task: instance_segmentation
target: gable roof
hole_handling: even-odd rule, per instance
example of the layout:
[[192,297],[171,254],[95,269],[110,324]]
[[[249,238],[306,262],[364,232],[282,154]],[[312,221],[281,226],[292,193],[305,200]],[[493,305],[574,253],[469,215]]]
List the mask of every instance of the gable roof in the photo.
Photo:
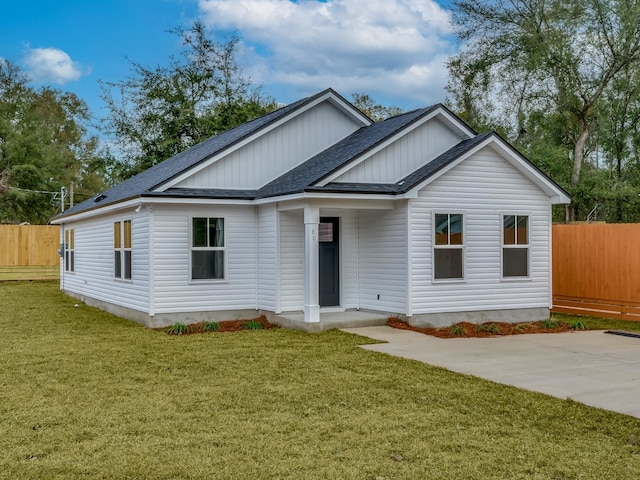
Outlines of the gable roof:
[[[313,158],[262,188],[258,190],[190,189],[182,188],[175,188],[162,193],[154,192],[144,196],[169,196],[181,198],[207,198],[252,200],[290,194],[308,192],[352,194],[377,194],[394,196],[407,194],[413,190],[420,188],[444,170],[454,165],[478,148],[491,144],[507,153],[513,160],[513,164],[549,194],[553,194],[560,203],[569,201],[570,195],[495,132],[487,132],[462,141],[436,158],[411,173],[396,183],[373,183],[333,182],[323,186],[313,185],[319,181],[318,174],[322,169],[317,167],[325,157],[325,153],[333,147]],[[344,148],[333,153],[345,152],[357,156],[365,150]],[[346,154],[338,167],[351,160],[355,156]],[[357,131],[351,136],[342,141],[348,143],[348,139],[357,134]],[[329,175],[328,169],[333,165],[329,165],[324,174]],[[308,172],[304,168],[307,163],[310,168]],[[375,135],[368,139],[373,140]],[[364,141],[361,146],[367,145]],[[380,133],[387,129],[381,129]],[[339,163],[337,158],[335,164]]]
[[[156,188],[166,182],[212,157],[232,147],[241,141],[253,135],[329,93],[347,105],[352,105],[332,89],[327,89],[312,96],[307,97],[222,133],[212,137],[156,165],[77,205],[54,217],[59,218],[68,216],[85,211],[116,203],[150,193]],[[372,121],[361,112],[362,117]]]
[[311,187],[306,190],[310,191],[339,192],[345,192],[352,191],[362,193],[377,193],[398,195],[407,193],[421,183],[471,150],[483,142],[494,134],[492,131],[487,133],[480,134],[472,138],[464,140],[434,159],[408,175],[396,183],[377,183],[373,184],[359,183],[330,183],[324,186]]
[[259,133],[264,129],[325,95],[329,94],[355,108],[330,88],[313,96],[303,99],[216,136],[212,137],[88,200],[54,217],[55,223],[65,217],[140,197],[189,198],[232,200],[255,200],[309,192],[362,194],[404,195],[424,184],[462,159],[475,149],[493,143],[517,169],[529,177],[541,188],[561,203],[569,201],[569,195],[559,186],[497,134],[493,132],[473,136],[460,142],[445,152],[395,183],[376,183],[332,182],[331,178],[338,171],[361,159],[408,129],[439,109],[463,127],[465,134],[475,133],[441,104],[405,113],[361,128],[257,190],[189,188],[169,188],[164,190],[159,187],[239,143]]
[[299,166],[292,169],[263,187],[259,190],[258,197],[262,198],[302,192],[306,188],[311,186],[344,165],[370,150],[398,132],[440,107],[440,105],[435,105],[431,107],[416,110],[361,128],[339,142],[316,155]]

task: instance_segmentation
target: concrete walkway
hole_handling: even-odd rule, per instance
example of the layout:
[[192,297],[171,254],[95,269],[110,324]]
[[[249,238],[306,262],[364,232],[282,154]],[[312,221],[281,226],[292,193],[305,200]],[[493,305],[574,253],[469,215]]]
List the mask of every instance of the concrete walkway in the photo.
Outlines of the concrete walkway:
[[588,405],[626,414],[640,418],[640,339],[607,334],[602,331],[595,331],[549,334],[529,334],[490,338],[441,339],[410,331],[396,329],[386,326],[343,329],[347,332],[389,342],[383,344],[365,345],[361,348],[420,361],[456,372],[469,374],[497,382],[547,394],[563,399],[570,398]]

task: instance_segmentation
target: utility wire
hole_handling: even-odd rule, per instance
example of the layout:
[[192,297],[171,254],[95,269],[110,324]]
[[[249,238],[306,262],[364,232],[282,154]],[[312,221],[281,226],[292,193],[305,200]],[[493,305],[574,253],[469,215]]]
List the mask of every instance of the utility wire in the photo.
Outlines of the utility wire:
[[57,191],[55,192],[51,191],[47,191],[35,190],[26,189],[10,186],[7,187],[10,189],[15,190],[32,193],[52,194],[58,194],[61,192]]

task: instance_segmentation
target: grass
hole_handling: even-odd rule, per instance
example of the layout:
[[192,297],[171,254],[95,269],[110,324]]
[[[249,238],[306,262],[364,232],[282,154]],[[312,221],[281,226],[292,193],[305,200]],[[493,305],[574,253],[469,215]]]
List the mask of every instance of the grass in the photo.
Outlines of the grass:
[[372,341],[338,331],[310,334],[277,328],[218,335],[174,336],[148,329],[83,305],[74,309],[75,300],[62,295],[54,282],[10,282],[0,286],[0,479],[144,478],[149,479],[414,479],[503,479],[636,478],[640,467],[640,445],[627,442],[640,436],[640,420],[459,374],[415,362],[363,350],[356,346]]
[[617,330],[640,331],[640,321],[632,321],[609,319],[594,317],[580,317],[557,313],[552,316],[557,321],[566,323],[571,325],[579,322],[584,325],[586,330]]

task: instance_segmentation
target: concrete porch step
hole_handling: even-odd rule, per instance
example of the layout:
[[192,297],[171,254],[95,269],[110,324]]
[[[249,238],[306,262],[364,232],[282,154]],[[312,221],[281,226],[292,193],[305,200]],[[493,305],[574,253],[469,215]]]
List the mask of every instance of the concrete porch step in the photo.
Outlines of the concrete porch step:
[[388,315],[375,312],[359,311],[343,311],[341,312],[320,312],[320,322],[311,323],[304,321],[304,314],[298,312],[286,313],[276,316],[273,321],[281,327],[307,331],[308,332],[318,332],[336,328],[340,329],[345,328],[351,328],[386,325],[388,319]]

